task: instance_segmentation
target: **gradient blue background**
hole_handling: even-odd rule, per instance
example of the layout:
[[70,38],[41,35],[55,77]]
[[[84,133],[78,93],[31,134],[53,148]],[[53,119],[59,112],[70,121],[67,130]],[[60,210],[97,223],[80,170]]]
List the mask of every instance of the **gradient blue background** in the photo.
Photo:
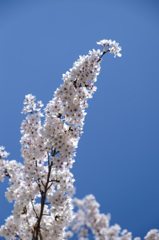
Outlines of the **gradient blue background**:
[[[119,42],[123,49],[122,51],[123,57],[114,59],[112,54],[105,55],[101,65],[102,67],[97,84],[98,89],[93,98],[89,102],[89,106],[84,128],[84,134],[81,138],[73,171],[76,180],[75,185],[77,189],[76,196],[82,198],[88,194],[94,194],[101,206],[100,209],[102,213],[111,213],[111,224],[118,223],[121,227],[133,232],[133,237],[138,236],[144,237],[151,228],[159,228],[159,113],[159,1],[155,0],[104,0],[78,0],[16,1],[0,0],[0,145],[4,145],[10,154],[10,159],[22,160],[20,153],[20,125],[24,117],[21,112],[25,95],[31,93],[45,104],[52,98],[53,93],[62,82],[61,77],[72,65],[79,55],[87,54],[90,49],[97,48],[96,42],[104,38],[115,40]],[[4,192],[7,185],[6,181],[0,185],[0,225],[4,223],[4,219],[9,215],[13,205],[8,203],[4,196]]]

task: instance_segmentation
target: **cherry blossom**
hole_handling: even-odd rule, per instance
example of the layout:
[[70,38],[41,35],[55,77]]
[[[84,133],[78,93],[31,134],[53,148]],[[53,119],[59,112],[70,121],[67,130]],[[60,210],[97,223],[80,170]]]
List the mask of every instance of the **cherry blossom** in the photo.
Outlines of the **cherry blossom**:
[[[0,228],[0,235],[10,239],[54,239],[61,240],[66,236],[70,236],[71,232],[66,231],[69,225],[72,221],[74,217],[72,199],[75,190],[73,184],[75,180],[70,170],[75,160],[76,150],[82,131],[86,114],[85,110],[88,106],[87,100],[91,97],[96,90],[95,83],[100,70],[100,63],[99,59],[102,54],[100,50],[91,50],[87,56],[80,56],[71,69],[63,75],[63,84],[55,91],[53,99],[48,103],[44,111],[42,109],[43,105],[41,101],[36,101],[36,97],[31,94],[25,95],[24,106],[22,112],[26,116],[21,125],[21,132],[22,136],[20,141],[21,145],[21,153],[25,163],[18,163],[14,160],[10,161],[4,159],[9,155],[2,146],[0,149],[0,171],[1,175],[0,180],[3,181],[5,177],[9,177],[10,187],[7,189],[6,196],[9,202],[14,202],[14,208],[12,212],[12,216],[7,219],[5,225]],[[41,118],[44,118],[43,125]]]
[[[100,49],[89,51],[88,55],[82,56],[74,63],[72,68],[63,75],[63,82],[55,92],[53,97],[44,109],[42,101],[37,101],[35,96],[29,94],[25,96],[24,105],[22,112],[26,116],[21,125],[21,154],[23,158],[23,163],[19,163],[15,160],[7,160],[8,154],[4,147],[0,147],[0,180],[2,181],[8,176],[10,185],[7,189],[6,196],[7,200],[14,203],[14,208],[11,215],[7,218],[5,223],[0,229],[0,235],[7,239],[20,240],[62,240],[72,238],[77,232],[79,240],[88,240],[90,230],[96,240],[128,240],[132,239],[132,234],[126,230],[122,230],[118,224],[110,226],[110,214],[101,214],[99,210],[99,205],[93,195],[89,195],[81,200],[73,197],[75,192],[74,183],[75,180],[71,170],[75,161],[76,151],[82,133],[86,114],[87,102],[89,98],[92,98],[97,88],[95,84],[100,71],[100,65],[103,55],[107,52],[114,53],[114,56],[121,56],[121,48],[116,41],[108,40],[104,39],[97,43],[103,47],[103,53]],[[145,237],[146,240],[159,240],[159,235],[158,230],[153,229]],[[73,210],[75,205],[78,209],[77,211]],[[134,239],[139,240],[139,238]]]
[[97,44],[102,46],[104,50],[104,52],[109,51],[111,52],[109,53],[114,53],[114,57],[119,56],[117,57],[121,57],[123,55],[119,52],[123,49],[119,46],[119,42],[118,44],[115,40],[113,42],[110,38],[110,40],[104,39],[98,42],[97,43]]

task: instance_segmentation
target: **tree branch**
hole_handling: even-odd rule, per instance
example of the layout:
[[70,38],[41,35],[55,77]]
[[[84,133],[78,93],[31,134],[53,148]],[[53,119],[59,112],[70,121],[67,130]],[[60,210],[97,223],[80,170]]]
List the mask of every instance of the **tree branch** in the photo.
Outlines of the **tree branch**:
[[[43,239],[41,234],[40,231],[40,226],[44,210],[45,203],[47,195],[47,191],[51,186],[48,187],[48,185],[50,181],[51,170],[53,165],[53,164],[52,160],[50,163],[49,158],[49,154],[48,156],[48,172],[46,184],[44,186],[44,191],[40,191],[41,195],[41,205],[40,216],[39,214],[38,219],[34,229],[33,240],[38,240],[38,236],[41,238],[39,239]],[[56,153],[56,149],[54,149],[51,154],[53,156],[55,156],[57,152]]]
[[109,48],[107,51],[104,49],[102,54],[97,61],[98,62],[100,62],[102,58],[106,53],[110,51]]

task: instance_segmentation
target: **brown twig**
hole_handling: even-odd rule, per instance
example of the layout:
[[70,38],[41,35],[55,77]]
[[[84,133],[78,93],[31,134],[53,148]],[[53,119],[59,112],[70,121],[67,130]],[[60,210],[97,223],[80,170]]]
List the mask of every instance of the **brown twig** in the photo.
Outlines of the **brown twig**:
[[109,48],[107,51],[104,49],[102,54],[97,61],[98,62],[100,62],[102,58],[106,53],[110,51]]
[[[48,190],[51,186],[48,187],[48,185],[50,181],[51,170],[53,165],[53,162],[49,160],[49,155],[48,158],[48,172],[46,184],[44,186],[44,191],[41,190],[40,192],[41,194],[41,204],[40,215],[38,216],[35,211],[35,213],[38,219],[37,218],[37,222],[34,228],[33,239],[34,240],[38,240],[38,235],[42,240],[42,236],[40,230],[40,226],[42,218],[44,214],[43,211],[44,213],[44,208],[47,195],[47,192]],[[56,149],[54,149],[51,155],[54,156],[57,154]],[[39,190],[41,189],[40,187]],[[34,211],[34,208],[33,209]]]

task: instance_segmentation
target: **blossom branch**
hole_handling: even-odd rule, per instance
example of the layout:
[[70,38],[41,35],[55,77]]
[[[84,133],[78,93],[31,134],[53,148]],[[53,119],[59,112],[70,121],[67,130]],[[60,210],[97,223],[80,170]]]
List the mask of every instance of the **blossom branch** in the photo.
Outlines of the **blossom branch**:
[[[92,97],[96,89],[95,83],[100,70],[100,61],[106,52],[114,53],[114,56],[121,56],[120,51],[121,49],[115,41],[103,40],[98,43],[104,47],[103,53],[99,50],[89,51],[89,54],[85,56],[80,56],[71,69],[63,75],[63,83],[55,92],[53,99],[47,105],[43,114],[41,111],[43,105],[41,101],[36,102],[35,96],[31,94],[26,95],[24,102],[24,107],[22,112],[27,115],[21,126],[21,150],[24,161],[24,165],[14,161],[3,160],[7,155],[2,146],[0,149],[0,180],[4,181],[5,175],[9,176],[9,181],[11,185],[6,194],[8,201],[14,201],[14,207],[13,214],[7,220],[5,225],[0,228],[0,235],[4,236],[11,239],[15,236],[15,231],[21,240],[34,240],[43,239],[48,240],[53,239],[60,240],[67,239],[67,228],[74,217],[72,199],[74,192],[74,188],[73,184],[74,180],[73,175],[70,171],[73,165],[77,147],[83,128],[86,113],[85,110],[88,106],[87,100]],[[42,116],[46,116],[42,125],[41,121]],[[40,203],[36,202],[36,198],[40,198]]]
[[[34,233],[33,236],[33,240],[38,240],[38,237],[40,233],[41,235],[40,230],[40,226],[43,214],[44,210],[45,202],[47,197],[48,185],[50,181],[51,170],[53,165],[53,164],[52,160],[50,163],[49,158],[49,154],[48,157],[48,172],[47,179],[44,189],[44,191],[40,190],[41,196],[41,207],[40,214],[38,218],[37,223],[35,227],[36,232],[35,239],[34,237]],[[55,149],[52,153],[52,156],[55,156],[57,153]]]
[[97,61],[98,62],[100,62],[102,58],[106,53],[110,51],[109,48],[107,51],[104,49],[102,54]]

